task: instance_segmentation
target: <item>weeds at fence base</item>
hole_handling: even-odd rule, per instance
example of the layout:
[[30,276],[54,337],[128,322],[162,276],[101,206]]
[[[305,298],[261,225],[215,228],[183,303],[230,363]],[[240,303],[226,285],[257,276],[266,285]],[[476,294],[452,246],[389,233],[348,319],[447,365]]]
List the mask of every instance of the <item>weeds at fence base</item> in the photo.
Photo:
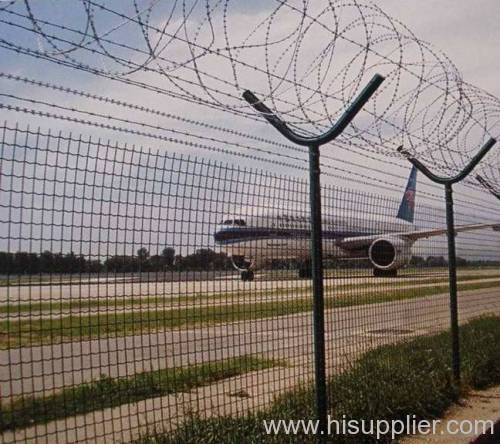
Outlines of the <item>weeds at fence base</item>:
[[[328,385],[330,397],[330,414],[335,418],[361,418],[394,420],[404,418],[408,415],[416,415],[417,419],[428,419],[440,417],[449,406],[455,402],[471,388],[482,389],[500,383],[500,317],[491,316],[474,320],[460,328],[463,362],[463,386],[461,390],[453,384],[450,358],[450,341],[449,332],[415,339],[405,343],[383,346],[367,353],[348,370],[331,378]],[[141,438],[137,444],[156,443],[168,444],[179,443],[245,443],[268,442],[272,443],[295,442],[310,442],[313,437],[302,435],[266,435],[262,420],[277,419],[314,419],[314,397],[311,389],[305,388],[280,396],[271,407],[264,411],[239,418],[221,417],[206,419],[191,417],[179,428],[170,434],[152,433]],[[338,436],[331,436],[329,442],[338,443],[375,443],[374,436]],[[384,441],[377,442],[390,442],[390,436]]]

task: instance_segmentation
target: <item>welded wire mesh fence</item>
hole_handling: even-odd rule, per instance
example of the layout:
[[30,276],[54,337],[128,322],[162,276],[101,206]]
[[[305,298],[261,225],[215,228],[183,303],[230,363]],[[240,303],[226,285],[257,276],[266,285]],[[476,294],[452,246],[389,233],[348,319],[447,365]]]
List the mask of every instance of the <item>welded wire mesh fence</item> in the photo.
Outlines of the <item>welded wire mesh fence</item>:
[[[308,182],[304,178],[167,151],[129,147],[113,142],[4,124],[0,131],[0,317],[1,442],[32,440],[55,442],[109,440],[129,442],[154,430],[170,432],[192,417],[241,416],[268,408],[276,398],[313,382],[312,306],[309,257],[310,226]],[[369,193],[327,185],[322,190],[324,249],[327,376],[348,369],[364,353],[379,346],[449,329],[449,318],[445,236],[434,236],[407,244],[393,234],[412,229],[441,229],[445,224],[443,204],[420,202],[417,185],[415,211],[397,218],[403,201],[411,211],[416,195],[402,183],[398,200],[375,190]],[[500,310],[499,234],[489,228],[458,235],[460,322]],[[457,225],[499,221],[496,208],[473,209],[464,205],[457,207]]]

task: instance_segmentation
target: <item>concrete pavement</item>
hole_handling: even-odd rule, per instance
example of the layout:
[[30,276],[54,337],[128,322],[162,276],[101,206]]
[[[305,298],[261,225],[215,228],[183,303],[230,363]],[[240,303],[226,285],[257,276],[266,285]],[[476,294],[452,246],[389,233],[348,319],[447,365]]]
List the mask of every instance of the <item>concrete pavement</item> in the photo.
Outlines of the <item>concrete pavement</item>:
[[[126,441],[158,425],[173,427],[191,411],[206,415],[239,414],[268,405],[273,397],[310,379],[312,374],[312,324],[310,311],[272,318],[252,320],[186,329],[161,330],[142,334],[19,348],[0,351],[0,392],[3,399],[16,396],[45,395],[62,388],[97,379],[102,375],[113,377],[130,376],[138,372],[217,361],[246,354],[264,356],[285,361],[289,365],[242,375],[184,393],[151,399],[61,420],[1,435],[0,442],[11,442],[32,439],[37,442],[110,442],[121,436]],[[330,309],[326,311],[326,339],[329,374],[342,369],[361,353],[375,346],[445,329],[449,326],[448,293],[398,301]],[[459,292],[460,322],[488,313],[500,314],[500,287]],[[190,292],[199,285],[216,290],[220,288],[225,292],[234,286],[243,292],[247,287],[255,290],[277,288],[285,292],[290,286],[290,293],[297,289],[297,282],[258,281],[253,283],[207,283],[200,281],[194,283],[177,282],[168,285],[191,285]],[[106,289],[96,289],[89,285],[87,296],[96,291],[101,295]],[[18,292],[19,300],[29,296],[29,291]],[[126,284],[140,286],[125,288],[134,291],[145,284]],[[385,289],[382,281],[378,280],[377,290]],[[254,294],[249,302],[256,302],[261,300]],[[355,290],[352,294],[364,295],[363,290]],[[154,287],[147,283],[147,291],[154,291]],[[342,284],[348,283],[348,279],[341,279]],[[351,282],[360,283],[358,277]],[[47,296],[53,297],[51,288]]]
[[[127,442],[153,429],[172,429],[188,415],[194,413],[207,417],[225,414],[237,415],[265,407],[278,395],[312,378],[312,362],[311,313],[305,313],[277,318],[190,330],[175,331],[79,343],[48,347],[37,347],[9,353],[14,374],[22,373],[23,377],[33,381],[30,387],[42,387],[48,390],[64,380],[78,383],[104,372],[112,376],[124,375],[157,366],[178,366],[221,359],[239,354],[253,353],[287,360],[288,365],[242,375],[189,391],[123,405],[6,433],[1,436],[3,442],[63,443],[84,442],[110,443],[118,440]],[[376,346],[446,329],[449,324],[447,294],[386,303],[327,310],[327,372],[331,374],[347,366],[362,353]],[[465,322],[470,319],[488,313],[500,313],[500,294],[498,289],[460,292],[460,321]],[[36,362],[46,362],[46,367],[38,366],[38,372],[29,373]],[[12,391],[29,390],[30,386],[14,385]]]
[[[312,350],[312,333],[311,312],[304,312],[299,314],[224,324],[198,328],[163,330],[136,335],[112,337],[93,340],[66,342],[58,344],[10,349],[0,351],[0,388],[3,397],[49,391],[95,379],[102,375],[117,377],[162,368],[183,366],[223,359],[244,354],[259,354],[278,359],[292,360],[297,356],[308,355]],[[380,329],[395,328],[427,332],[434,328],[446,328],[448,324],[448,295],[444,293],[439,295],[385,303],[373,304],[326,310],[327,333],[334,341],[347,340],[363,335],[364,340],[368,342],[367,331]],[[500,302],[499,288],[460,292],[460,313],[463,320],[489,312],[499,312]]]

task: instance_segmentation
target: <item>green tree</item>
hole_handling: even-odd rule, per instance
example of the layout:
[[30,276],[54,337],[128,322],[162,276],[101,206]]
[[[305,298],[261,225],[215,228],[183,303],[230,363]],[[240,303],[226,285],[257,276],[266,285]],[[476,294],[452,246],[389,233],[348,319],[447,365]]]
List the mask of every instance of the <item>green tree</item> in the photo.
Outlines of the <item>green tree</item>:
[[163,263],[167,270],[168,269],[173,269],[175,260],[175,249],[170,247],[168,247],[163,249],[162,254],[161,253]]

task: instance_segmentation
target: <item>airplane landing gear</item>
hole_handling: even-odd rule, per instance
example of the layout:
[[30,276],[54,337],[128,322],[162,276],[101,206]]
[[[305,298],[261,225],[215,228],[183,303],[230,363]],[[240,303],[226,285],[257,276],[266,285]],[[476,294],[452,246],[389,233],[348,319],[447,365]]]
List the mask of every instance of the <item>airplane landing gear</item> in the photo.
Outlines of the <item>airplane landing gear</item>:
[[397,277],[397,269],[391,270],[383,270],[376,268],[374,268],[373,271],[373,276],[378,277]]
[[254,279],[254,272],[250,270],[246,270],[241,272],[241,280],[244,281],[253,281]]
[[312,278],[312,273],[311,264],[308,260],[308,262],[303,263],[300,268],[298,274],[299,278],[304,279],[308,279]]

